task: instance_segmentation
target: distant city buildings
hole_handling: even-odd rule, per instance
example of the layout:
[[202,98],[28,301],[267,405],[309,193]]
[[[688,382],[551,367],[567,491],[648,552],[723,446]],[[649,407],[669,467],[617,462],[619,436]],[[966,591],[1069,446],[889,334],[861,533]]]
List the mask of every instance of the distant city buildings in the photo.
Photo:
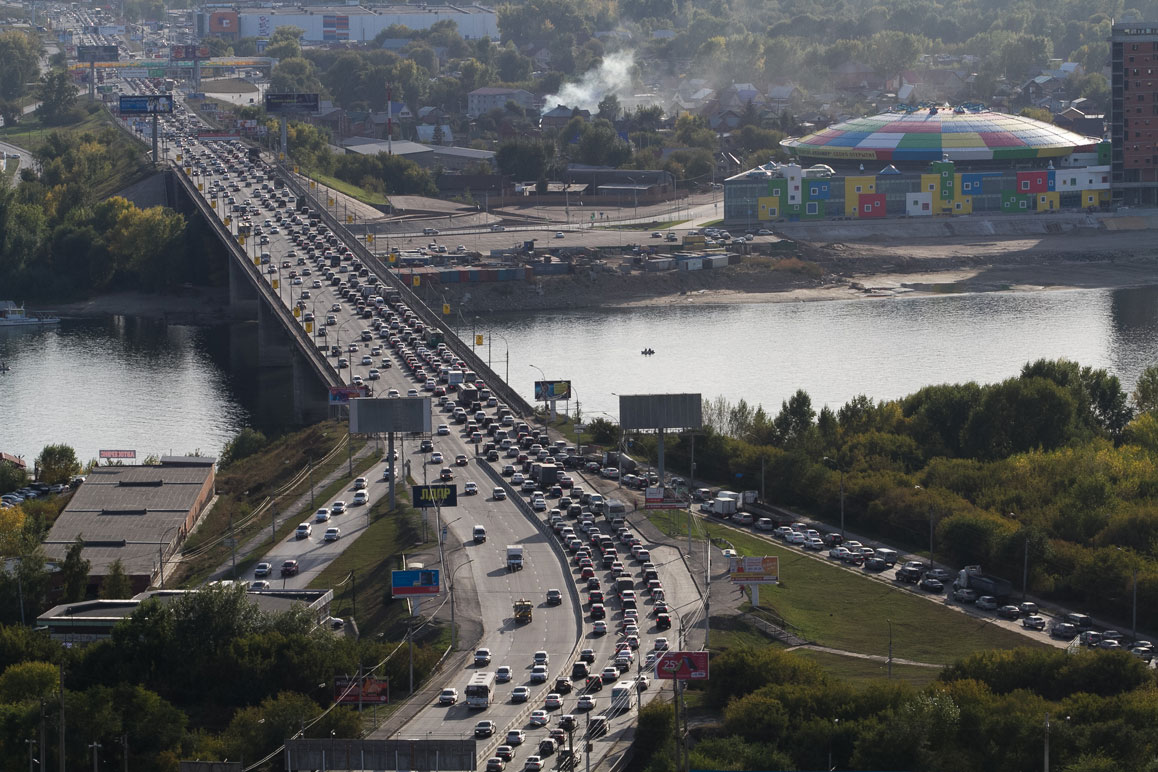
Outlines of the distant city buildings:
[[1158,22],[1115,23],[1111,32],[1111,99],[1110,132],[1113,149],[1112,164],[1113,198],[1116,204],[1134,206],[1153,206],[1158,204],[1158,148],[1155,141],[1158,136],[1158,78],[1154,77],[1158,62]]

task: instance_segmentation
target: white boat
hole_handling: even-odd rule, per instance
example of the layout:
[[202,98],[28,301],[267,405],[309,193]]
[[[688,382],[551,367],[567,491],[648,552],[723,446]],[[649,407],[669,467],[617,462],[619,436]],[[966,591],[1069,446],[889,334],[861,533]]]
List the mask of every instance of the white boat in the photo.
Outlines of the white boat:
[[26,312],[23,306],[17,306],[14,301],[0,300],[0,327],[17,326],[40,326],[56,324],[60,322],[60,318]]

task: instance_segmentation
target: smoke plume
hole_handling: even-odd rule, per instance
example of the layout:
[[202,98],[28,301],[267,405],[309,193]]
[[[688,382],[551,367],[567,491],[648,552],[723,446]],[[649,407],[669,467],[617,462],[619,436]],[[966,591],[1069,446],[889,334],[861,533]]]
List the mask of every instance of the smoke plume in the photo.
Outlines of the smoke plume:
[[578,82],[564,84],[558,93],[549,95],[544,98],[544,113],[561,104],[567,107],[585,109],[594,113],[602,99],[609,94],[615,94],[620,97],[632,95],[632,82],[631,73],[634,63],[634,54],[629,51],[620,51],[605,57],[598,67],[586,72]]

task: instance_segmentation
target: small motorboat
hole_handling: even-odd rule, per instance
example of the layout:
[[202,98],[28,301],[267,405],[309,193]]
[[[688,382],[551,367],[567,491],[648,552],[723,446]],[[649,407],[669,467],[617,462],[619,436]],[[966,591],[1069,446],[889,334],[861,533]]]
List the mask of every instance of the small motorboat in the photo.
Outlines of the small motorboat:
[[641,351],[641,354],[645,356],[650,356],[655,354],[655,353],[654,349],[648,348]]

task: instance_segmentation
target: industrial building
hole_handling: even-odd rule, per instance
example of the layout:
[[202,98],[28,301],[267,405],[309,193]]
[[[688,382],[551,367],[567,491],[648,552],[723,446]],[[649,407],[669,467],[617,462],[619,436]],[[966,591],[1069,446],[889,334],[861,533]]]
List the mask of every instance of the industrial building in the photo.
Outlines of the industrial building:
[[978,106],[953,108],[901,107],[879,115],[850,120],[800,138],[788,138],[781,143],[799,162],[763,165],[725,180],[725,221],[752,228],[767,222],[835,218],[845,219],[1038,212],[1100,208],[1110,205],[1110,143],[1027,118],[992,112]]
[[1114,23],[1111,32],[1111,104],[1110,131],[1113,148],[1112,167],[1113,199],[1116,204],[1132,206],[1158,206],[1158,146],[1155,141],[1158,136],[1158,81],[1153,76],[1158,63],[1158,22]]
[[63,560],[70,546],[79,538],[84,542],[82,557],[90,562],[90,580],[98,586],[114,562],[119,559],[136,592],[160,583],[161,569],[167,567],[173,553],[215,498],[215,461],[213,457],[163,457],[158,465],[96,467],[88,474],[54,524],[43,546],[49,559],[58,562]]
[[196,17],[196,32],[200,37],[219,36],[232,39],[248,37],[269,38],[277,27],[292,26],[305,30],[303,41],[309,43],[341,42],[345,41],[362,42],[371,41],[381,32],[394,25],[401,25],[414,30],[427,29],[441,21],[454,21],[460,34],[467,39],[476,39],[486,36],[497,39],[499,35],[496,11],[477,5],[444,5],[423,3],[412,5],[388,5],[365,7],[357,5],[268,7],[264,6],[224,8],[217,6],[200,10]]

